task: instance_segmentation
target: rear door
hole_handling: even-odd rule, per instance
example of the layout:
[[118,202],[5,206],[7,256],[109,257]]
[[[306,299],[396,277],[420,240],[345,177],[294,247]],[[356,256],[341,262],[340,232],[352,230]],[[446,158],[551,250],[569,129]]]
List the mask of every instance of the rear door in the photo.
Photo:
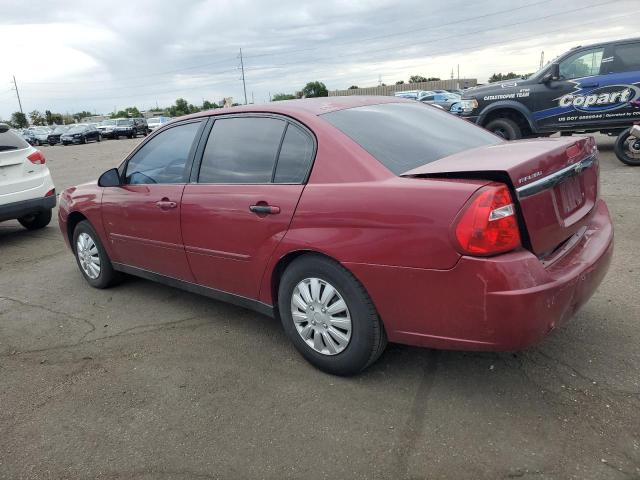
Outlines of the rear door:
[[306,181],[315,150],[313,137],[305,128],[287,119],[273,116],[246,115],[221,117],[215,120],[201,158],[201,162],[193,172],[197,182],[186,185],[182,200],[182,231],[187,257],[197,283],[219,290],[250,298],[257,298],[260,281],[270,255],[287,231]]
[[102,200],[103,223],[117,262],[186,281],[194,281],[186,257],[180,229],[180,214],[181,198],[198,140],[205,122],[201,119],[175,125],[146,142],[129,159],[122,170],[123,185],[119,187],[109,187],[104,189]]

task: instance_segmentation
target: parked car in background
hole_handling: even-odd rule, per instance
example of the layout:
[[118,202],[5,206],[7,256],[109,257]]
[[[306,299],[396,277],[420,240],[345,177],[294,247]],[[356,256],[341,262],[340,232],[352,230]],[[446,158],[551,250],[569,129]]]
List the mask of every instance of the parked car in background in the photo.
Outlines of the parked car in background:
[[607,207],[599,195],[597,150],[593,137],[544,139],[510,143],[458,117],[419,102],[391,97],[350,96],[297,100],[203,112],[180,119],[145,140],[116,168],[107,171],[95,182],[69,188],[60,195],[59,226],[85,280],[96,289],[110,286],[125,272],[278,316],[289,339],[308,361],[331,374],[355,374],[375,361],[389,341],[426,347],[468,350],[520,350],[537,342],[567,319],[590,298],[606,274],[613,251],[613,230]]
[[639,119],[640,104],[635,102],[640,99],[640,38],[629,38],[577,47],[569,50],[526,79],[518,78],[494,83],[465,90],[462,101],[463,117],[508,140],[539,136],[547,136],[559,131],[563,134],[600,132],[617,136]]
[[134,138],[140,135],[146,136],[149,132],[147,123],[144,118],[134,118],[130,119],[117,119],[113,135],[115,139],[124,136],[130,138]]
[[23,138],[9,130],[8,126],[0,123],[0,221],[16,219],[27,229],[37,229],[42,228],[49,224],[56,201],[55,187],[48,169],[45,163],[45,157],[40,151],[30,146]]
[[148,128],[151,133],[153,131],[165,124],[172,120],[171,119],[170,117],[159,116],[161,117],[153,117],[148,119],[147,122]]
[[31,135],[33,139],[33,144],[37,146],[44,145],[48,143],[48,137],[52,130],[46,127],[35,127],[30,129]]
[[103,138],[115,138],[115,130],[116,124],[118,119],[108,119],[101,122],[97,127]]
[[79,124],[72,127],[61,136],[61,142],[64,146],[71,144],[85,144],[91,141],[101,142],[101,135],[97,128],[91,125]]
[[432,91],[412,90],[396,92],[395,91],[394,96],[397,97],[417,100],[420,98],[434,93]]
[[460,96],[454,94],[448,93],[440,93],[430,94],[419,98],[418,100],[424,103],[436,105],[442,108],[447,111],[450,111],[453,105],[460,102],[461,98]]
[[47,142],[52,146],[57,144],[60,143],[60,137],[71,127],[66,125],[56,126],[55,129],[48,135],[47,140]]

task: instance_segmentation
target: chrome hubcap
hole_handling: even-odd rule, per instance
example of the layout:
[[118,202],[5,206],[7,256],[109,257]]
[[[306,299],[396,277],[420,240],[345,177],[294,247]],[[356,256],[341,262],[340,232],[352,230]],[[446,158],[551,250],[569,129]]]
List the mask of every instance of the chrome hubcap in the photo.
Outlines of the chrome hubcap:
[[301,281],[294,289],[291,300],[291,310],[293,321],[297,331],[305,342],[317,352],[326,355],[335,355],[343,351],[348,345],[351,337],[352,325],[349,309],[346,303],[338,291],[330,283],[318,278],[308,278]]
[[76,245],[76,254],[82,269],[87,276],[92,279],[96,279],[100,273],[100,256],[96,245],[91,236],[86,233],[81,233],[78,237]]

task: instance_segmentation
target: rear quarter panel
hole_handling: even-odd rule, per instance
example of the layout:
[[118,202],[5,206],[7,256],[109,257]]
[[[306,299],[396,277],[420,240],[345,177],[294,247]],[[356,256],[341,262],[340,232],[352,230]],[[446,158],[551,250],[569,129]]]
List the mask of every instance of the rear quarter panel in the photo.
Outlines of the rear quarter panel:
[[67,188],[60,196],[58,215],[59,225],[63,236],[69,247],[68,223],[69,217],[74,213],[79,213],[86,217],[98,234],[103,245],[112,260],[117,261],[108,243],[103,224],[101,210],[102,189],[94,183]]
[[265,271],[260,292],[260,301],[272,304],[272,282],[274,269],[278,262],[289,253],[299,251],[312,251],[324,254],[342,263],[357,263],[443,270],[452,268],[460,257],[450,239],[451,224],[462,206],[477,189],[487,181],[401,178],[394,175],[361,147],[329,124],[322,120],[320,125],[311,126],[318,139],[318,151],[309,181],[303,192],[289,230],[275,251]]

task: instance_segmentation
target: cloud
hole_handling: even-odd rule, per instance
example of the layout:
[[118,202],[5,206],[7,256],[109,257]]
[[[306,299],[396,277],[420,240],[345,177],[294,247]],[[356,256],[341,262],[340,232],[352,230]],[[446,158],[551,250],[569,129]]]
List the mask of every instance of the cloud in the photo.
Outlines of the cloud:
[[11,75],[16,74],[25,110],[90,111],[105,112],[131,105],[141,108],[171,104],[178,96],[199,104],[203,98],[215,101],[227,96],[243,101],[238,52],[244,50],[248,95],[260,103],[268,100],[269,93],[297,91],[310,80],[323,80],[330,89],[341,89],[353,84],[367,86],[404,80],[413,74],[446,78],[460,65],[460,75],[485,81],[494,72],[514,71],[524,73],[537,70],[542,49],[547,60],[578,44],[633,36],[636,29],[632,14],[636,0],[537,0],[509,2],[490,0],[477,4],[459,0],[432,6],[420,1],[308,1],[282,0],[278,2],[213,0],[182,2],[169,0],[137,1],[115,8],[108,2],[69,1],[52,4],[42,1],[4,1],[0,18],[3,58],[0,67],[0,116],[7,118],[18,106],[10,87]]

